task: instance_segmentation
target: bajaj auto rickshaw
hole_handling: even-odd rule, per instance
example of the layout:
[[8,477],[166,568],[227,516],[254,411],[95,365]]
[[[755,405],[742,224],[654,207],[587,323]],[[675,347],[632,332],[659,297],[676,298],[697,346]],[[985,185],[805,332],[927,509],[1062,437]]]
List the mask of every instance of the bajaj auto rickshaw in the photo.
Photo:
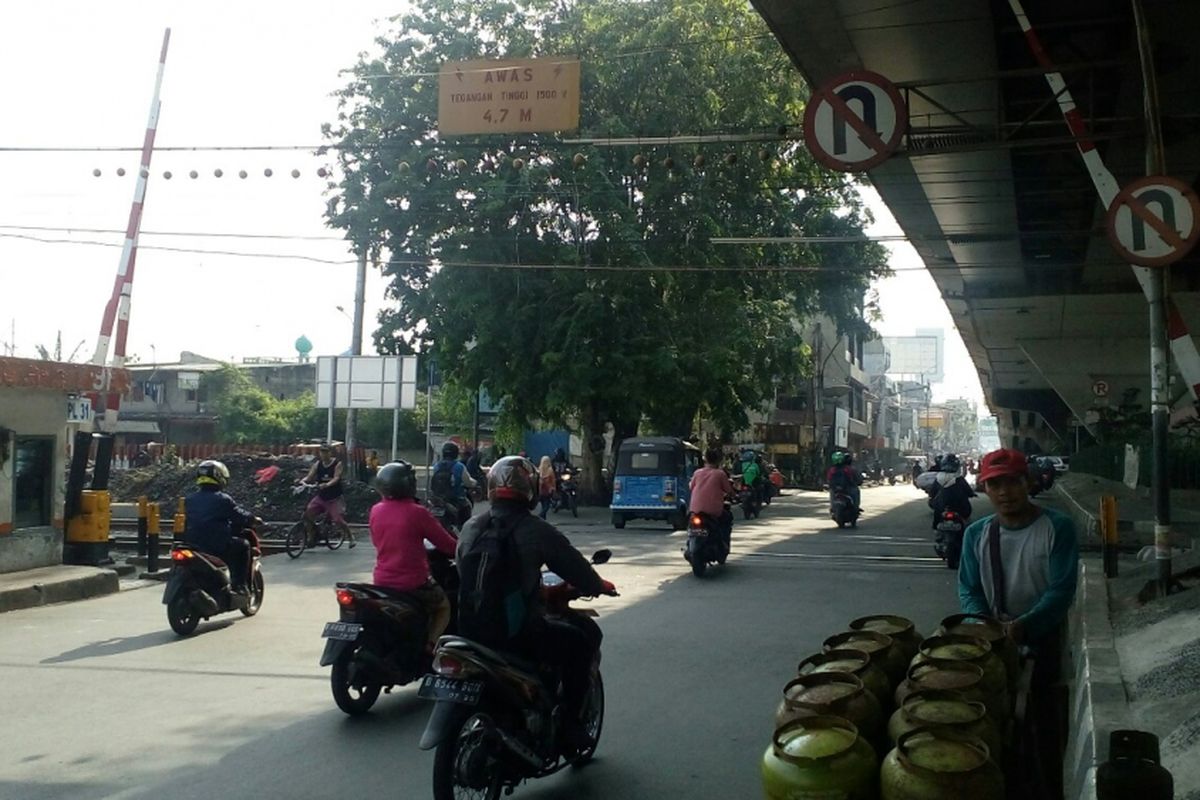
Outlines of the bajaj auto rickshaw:
[[701,451],[695,446],[676,438],[659,437],[625,439],[619,446],[613,480],[613,492],[611,508],[613,526],[623,528],[628,520],[638,518],[667,520],[675,531],[686,529],[691,475],[701,466]]

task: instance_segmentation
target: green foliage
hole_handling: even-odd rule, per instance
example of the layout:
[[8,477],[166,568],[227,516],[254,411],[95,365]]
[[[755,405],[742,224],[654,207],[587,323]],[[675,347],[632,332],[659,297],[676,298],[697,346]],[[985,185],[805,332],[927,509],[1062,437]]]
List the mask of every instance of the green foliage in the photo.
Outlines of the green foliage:
[[727,431],[745,425],[748,411],[773,396],[775,382],[792,380],[804,369],[799,321],[820,311],[846,328],[861,324],[871,279],[886,272],[885,252],[875,244],[718,246],[710,241],[721,236],[861,236],[866,217],[849,180],[818,169],[797,141],[725,145],[579,148],[548,135],[437,136],[437,70],[445,60],[575,54],[582,59],[581,128],[595,135],[621,137],[722,131],[769,132],[800,119],[807,91],[759,16],[742,0],[700,0],[670,5],[622,0],[461,2],[419,0],[378,43],[382,52],[362,58],[344,92],[338,122],[324,131],[337,144],[345,179],[332,187],[328,219],[362,249],[382,252],[393,304],[383,312],[375,343],[382,353],[434,349],[449,381],[465,388],[486,384],[506,402],[506,423],[579,421],[586,432],[600,432],[607,421],[628,432],[645,416],[660,431],[687,435],[698,411]]

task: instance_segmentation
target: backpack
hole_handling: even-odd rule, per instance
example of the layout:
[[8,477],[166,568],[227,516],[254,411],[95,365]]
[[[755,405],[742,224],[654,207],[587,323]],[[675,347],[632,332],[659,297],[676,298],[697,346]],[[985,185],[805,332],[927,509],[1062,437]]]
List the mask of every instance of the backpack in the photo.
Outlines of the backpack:
[[434,469],[430,483],[430,493],[434,496],[444,499],[454,499],[453,478],[453,463],[443,460]]
[[466,638],[491,646],[500,646],[518,635],[525,626],[529,610],[521,588],[520,562],[513,533],[515,528],[513,523],[499,520],[489,515],[484,529],[457,561],[460,580],[458,620],[458,633]]

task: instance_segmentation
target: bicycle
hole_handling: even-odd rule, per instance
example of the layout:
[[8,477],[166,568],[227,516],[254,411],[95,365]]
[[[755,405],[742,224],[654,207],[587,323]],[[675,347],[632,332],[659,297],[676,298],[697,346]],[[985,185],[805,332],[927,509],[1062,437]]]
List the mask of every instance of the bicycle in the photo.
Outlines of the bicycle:
[[[309,545],[308,528],[303,517],[289,528],[285,541],[285,549],[290,558],[296,559],[309,547],[323,542],[330,551],[339,549],[346,540],[346,528],[334,525],[327,512],[318,515],[313,522],[313,544]],[[294,495],[312,491],[315,487],[311,485],[300,483],[293,490]]]

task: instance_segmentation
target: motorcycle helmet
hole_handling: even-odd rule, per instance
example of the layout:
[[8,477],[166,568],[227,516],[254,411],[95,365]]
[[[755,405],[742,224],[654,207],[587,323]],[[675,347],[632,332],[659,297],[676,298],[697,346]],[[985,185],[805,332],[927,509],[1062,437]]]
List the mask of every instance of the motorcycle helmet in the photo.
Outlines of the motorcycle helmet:
[[451,441],[447,441],[442,448],[442,455],[443,459],[452,460],[456,460],[459,455],[459,448],[457,444]]
[[216,460],[206,460],[198,464],[196,482],[198,486],[215,486],[221,489],[226,487],[230,478],[230,472],[226,465]]
[[411,464],[402,460],[383,465],[375,476],[374,483],[377,490],[382,497],[391,499],[414,498],[416,494],[416,478],[415,471]]
[[517,456],[508,456],[498,460],[492,465],[488,474],[488,498],[491,503],[497,500],[511,500],[526,504],[531,509],[537,505],[539,476],[535,467],[528,459]]
[[957,473],[960,471],[961,465],[957,455],[953,454],[947,454],[941,458],[940,472]]
[[843,464],[845,456],[845,454],[839,451],[833,453],[831,458],[833,466],[839,466]]
[[849,466],[853,464],[854,459],[852,453],[846,452],[843,457],[842,462],[844,466]]

